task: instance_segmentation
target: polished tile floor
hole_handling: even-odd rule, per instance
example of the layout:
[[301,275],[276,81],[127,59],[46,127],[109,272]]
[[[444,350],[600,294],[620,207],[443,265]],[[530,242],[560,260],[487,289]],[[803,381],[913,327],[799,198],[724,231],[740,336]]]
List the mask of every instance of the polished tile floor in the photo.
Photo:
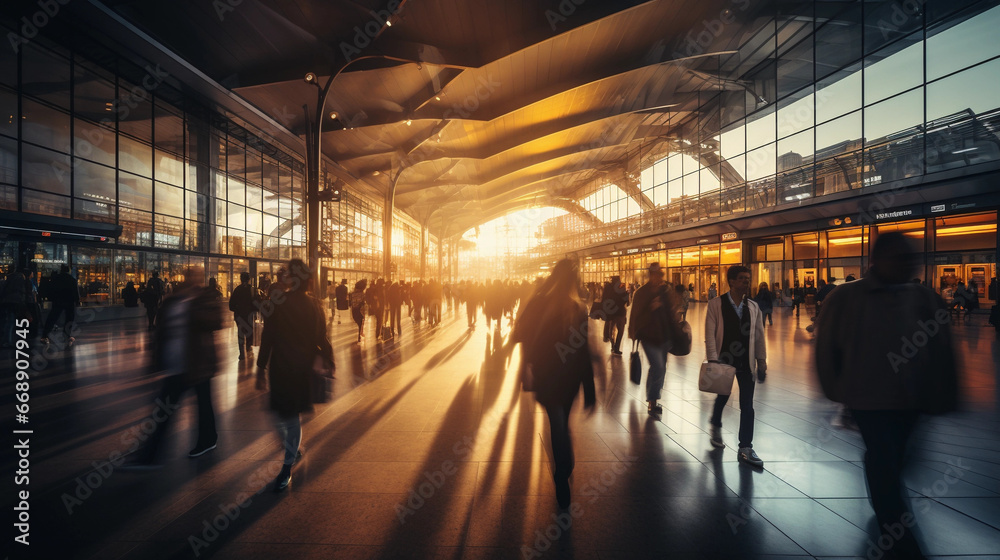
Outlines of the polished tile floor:
[[[190,395],[175,424],[162,471],[138,474],[115,470],[116,459],[143,438],[142,425],[161,380],[145,373],[150,341],[142,319],[85,323],[74,347],[37,349],[31,386],[30,557],[157,559],[161,558],[579,558],[584,559],[881,557],[861,465],[863,450],[857,433],[832,426],[837,407],[822,397],[813,373],[808,320],[779,307],[767,335],[770,376],[757,390],[755,448],[765,462],[764,471],[753,471],[735,461],[738,398],[732,398],[724,416],[725,450],[712,450],[705,425],[714,397],[697,391],[697,369],[705,354],[702,339],[704,304],[693,304],[689,316],[697,340],[692,355],[668,361],[662,419],[647,416],[642,388],[629,384],[623,358],[605,356],[606,370],[598,377],[598,404],[590,415],[576,407],[571,421],[576,455],[571,514],[558,515],[551,476],[547,421],[530,394],[520,393],[514,378],[519,352],[508,362],[496,352],[509,332],[486,332],[483,317],[474,331],[466,329],[465,315],[446,311],[439,327],[407,325],[395,343],[377,343],[370,338],[358,346],[353,323],[332,321],[331,332],[338,366],[333,402],[321,406],[304,422],[304,460],[295,468],[290,490],[274,495],[269,485],[279,469],[281,451],[264,393],[255,390],[252,370],[237,360],[234,327],[219,333],[225,364],[213,387],[220,439],[217,449],[195,460],[185,455],[193,444],[194,398]],[[997,387],[1000,342],[979,316],[976,324],[956,326],[955,341],[963,360],[964,412],[926,420],[915,440],[916,461],[907,481],[928,554],[940,557],[983,557],[1000,554],[1000,394]],[[12,373],[3,377],[3,403],[14,409]],[[7,475],[17,469],[10,447],[1,459]],[[2,361],[5,373],[15,370],[7,354]],[[11,557],[22,557],[25,548],[16,544]]]

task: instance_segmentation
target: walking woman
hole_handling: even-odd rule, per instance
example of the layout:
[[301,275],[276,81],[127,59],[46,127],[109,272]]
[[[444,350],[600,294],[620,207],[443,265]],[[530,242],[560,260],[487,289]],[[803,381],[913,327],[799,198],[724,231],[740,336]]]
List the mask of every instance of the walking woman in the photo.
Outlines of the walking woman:
[[561,260],[554,268],[552,273],[519,316],[511,336],[511,344],[522,343],[522,368],[526,389],[535,391],[537,402],[545,408],[550,424],[552,452],[555,463],[554,478],[558,506],[564,509],[570,507],[570,490],[569,479],[574,467],[574,458],[569,428],[569,412],[582,384],[584,395],[584,406],[589,409],[595,404],[594,367],[586,333],[588,319],[586,310],[579,297],[580,278],[578,265],[570,260]]
[[364,325],[366,317],[366,293],[367,279],[361,279],[354,285],[354,290],[350,295],[350,307],[352,317],[358,327],[358,344],[364,339]]
[[325,314],[319,302],[306,293],[313,275],[307,265],[300,259],[293,259],[289,262],[287,275],[288,289],[283,302],[274,306],[274,312],[265,320],[258,360],[257,388],[265,391],[270,383],[270,407],[277,413],[277,427],[284,443],[284,463],[274,483],[274,491],[283,491],[290,482],[292,465],[300,455],[301,427],[300,413],[312,412],[312,378],[316,356],[321,357],[326,370],[334,369],[332,348],[326,334]]

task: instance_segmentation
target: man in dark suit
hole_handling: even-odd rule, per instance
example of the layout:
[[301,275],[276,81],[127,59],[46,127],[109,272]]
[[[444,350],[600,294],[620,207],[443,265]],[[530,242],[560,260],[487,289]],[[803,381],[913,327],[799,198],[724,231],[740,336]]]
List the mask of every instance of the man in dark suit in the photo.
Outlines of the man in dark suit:
[[229,301],[229,308],[234,314],[234,318],[237,328],[239,351],[238,359],[242,361],[245,357],[244,347],[246,352],[252,354],[252,347],[254,343],[254,314],[256,310],[254,304],[256,297],[256,290],[250,285],[250,274],[243,271],[240,275],[241,284],[234,289]]

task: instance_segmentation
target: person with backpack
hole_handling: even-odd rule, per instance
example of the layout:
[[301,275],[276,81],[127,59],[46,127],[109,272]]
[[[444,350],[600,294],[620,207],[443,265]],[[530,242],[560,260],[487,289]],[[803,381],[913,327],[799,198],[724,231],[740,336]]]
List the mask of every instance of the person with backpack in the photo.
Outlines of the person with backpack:
[[628,324],[629,338],[639,341],[648,359],[649,367],[646,384],[646,394],[649,415],[660,415],[663,411],[662,407],[657,403],[664,383],[667,355],[670,345],[666,330],[666,321],[676,321],[676,304],[673,300],[672,293],[664,281],[665,272],[659,263],[650,263],[649,268],[649,281],[636,290],[633,299],[632,308]]
[[526,389],[534,392],[538,403],[544,408],[549,420],[554,467],[553,472],[557,501],[560,508],[569,508],[571,501],[570,476],[574,468],[574,457],[569,426],[570,410],[581,388],[584,394],[584,408],[591,409],[596,402],[594,374],[595,353],[590,350],[586,334],[588,318],[586,309],[578,294],[580,282],[578,264],[566,258],[556,264],[552,272],[518,318],[513,329],[507,351],[519,342],[522,346],[522,380]]

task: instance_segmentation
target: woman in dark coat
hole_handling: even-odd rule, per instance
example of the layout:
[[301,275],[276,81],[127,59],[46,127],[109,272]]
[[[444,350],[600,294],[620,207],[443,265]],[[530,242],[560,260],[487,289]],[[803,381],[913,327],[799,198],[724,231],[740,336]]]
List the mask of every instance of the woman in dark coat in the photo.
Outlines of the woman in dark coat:
[[312,411],[312,380],[315,358],[320,356],[327,370],[334,368],[332,348],[326,334],[325,314],[319,302],[306,293],[312,276],[309,268],[299,259],[292,259],[289,264],[286,282],[288,290],[280,303],[275,302],[272,313],[265,318],[258,361],[257,386],[264,391],[270,383],[270,407],[278,414],[277,425],[284,443],[284,464],[275,482],[275,492],[286,488],[290,481],[291,467],[299,455],[299,444],[301,440],[300,413]]
[[761,282],[757,294],[753,299],[759,306],[762,317],[762,321],[767,321],[767,324],[773,325],[772,315],[773,311],[773,296],[771,291],[769,290],[767,282]]
[[522,343],[522,368],[526,389],[535,391],[537,402],[545,408],[550,424],[552,450],[555,463],[554,478],[558,503],[562,509],[570,506],[569,478],[574,468],[574,458],[568,422],[571,406],[582,385],[584,392],[584,407],[591,408],[595,402],[594,364],[587,336],[588,319],[586,310],[579,298],[578,288],[580,284],[578,265],[569,259],[558,262],[552,273],[519,316],[511,337],[511,344]]

